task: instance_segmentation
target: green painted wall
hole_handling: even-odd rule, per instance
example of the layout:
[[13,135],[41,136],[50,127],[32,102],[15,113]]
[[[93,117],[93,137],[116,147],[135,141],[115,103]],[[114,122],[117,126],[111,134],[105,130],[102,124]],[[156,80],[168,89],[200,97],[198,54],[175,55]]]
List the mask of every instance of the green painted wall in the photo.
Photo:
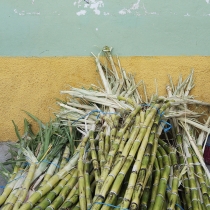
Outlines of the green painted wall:
[[209,0],[161,0],[157,1],[153,0],[90,0],[89,5],[85,1],[79,0],[0,0],[0,56],[65,56],[90,55],[90,51],[97,52],[105,45],[113,46],[119,55],[131,56],[138,55],[210,55],[210,7]]

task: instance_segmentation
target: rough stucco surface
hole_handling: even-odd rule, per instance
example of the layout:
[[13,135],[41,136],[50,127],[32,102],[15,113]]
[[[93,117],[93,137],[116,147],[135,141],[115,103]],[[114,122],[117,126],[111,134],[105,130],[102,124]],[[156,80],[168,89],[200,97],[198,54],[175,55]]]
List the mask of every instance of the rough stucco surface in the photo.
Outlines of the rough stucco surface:
[[[21,110],[25,110],[31,113],[46,122],[52,117],[54,112],[58,109],[55,98],[65,98],[60,95],[60,90],[64,90],[69,89],[70,85],[78,87],[87,86],[92,83],[98,85],[99,78],[97,74],[94,59],[91,57],[58,57],[44,58],[0,57],[0,88],[1,92],[0,97],[1,104],[0,113],[1,118],[0,125],[0,141],[16,140],[14,129],[12,123],[13,119],[22,133],[23,120],[26,116]],[[192,93],[199,99],[210,103],[209,87],[210,75],[210,57],[194,56],[182,56],[180,57],[161,56],[157,57],[121,57],[121,66],[128,71],[136,75],[136,81],[144,80],[147,86],[148,94],[151,95],[155,90],[155,78],[157,78],[159,94],[165,94],[165,87],[168,83],[168,79],[167,75],[169,74],[173,77],[175,82],[177,82],[178,75],[182,74],[185,78],[193,67],[195,71],[195,80],[196,86]],[[139,91],[142,92],[141,86]],[[36,129],[33,123],[33,127]]]

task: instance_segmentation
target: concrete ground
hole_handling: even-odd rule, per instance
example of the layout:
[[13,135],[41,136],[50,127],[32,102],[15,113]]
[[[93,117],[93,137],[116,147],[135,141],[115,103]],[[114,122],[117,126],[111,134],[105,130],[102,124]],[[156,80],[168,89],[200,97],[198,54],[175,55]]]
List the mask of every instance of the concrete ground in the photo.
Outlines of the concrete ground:
[[[6,162],[4,161],[6,160],[10,157],[8,153],[8,147],[6,143],[4,142],[0,142],[0,163]],[[0,194],[2,194],[3,190],[3,186],[7,185],[5,184],[7,183],[5,179],[0,175]],[[210,171],[210,165],[207,165],[207,166]]]
[[[2,163],[9,158],[10,158],[10,155],[8,153],[8,148],[7,143],[3,142],[0,142],[0,163]],[[0,174],[0,195],[3,191],[3,186],[5,186],[7,182],[6,181]]]

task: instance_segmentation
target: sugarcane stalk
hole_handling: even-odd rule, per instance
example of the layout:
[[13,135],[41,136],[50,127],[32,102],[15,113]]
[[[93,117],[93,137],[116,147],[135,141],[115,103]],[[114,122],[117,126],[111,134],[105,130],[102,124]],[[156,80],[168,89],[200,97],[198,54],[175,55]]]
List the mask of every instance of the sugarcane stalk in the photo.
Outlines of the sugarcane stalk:
[[110,150],[107,158],[107,162],[106,167],[109,166],[111,166],[113,162],[114,157],[117,152],[118,148],[119,150],[119,145],[122,139],[122,138],[126,131],[132,120],[139,112],[141,108],[141,106],[137,106],[135,110],[131,112],[129,116],[126,119],[121,129],[118,131],[113,143],[112,142],[112,146]]
[[86,201],[87,205],[87,209],[90,209],[92,201],[92,196],[90,186],[90,174],[89,176],[90,170],[90,161],[91,160],[87,159],[85,165],[85,185],[86,197],[87,203]]
[[55,170],[58,166],[59,158],[60,160],[60,155],[58,155],[58,156],[54,158],[54,159],[50,165],[44,177],[44,178],[39,187],[41,187],[45,185],[50,178],[54,174]]
[[210,202],[208,197],[209,197],[208,189],[206,184],[204,176],[204,172],[197,157],[189,147],[190,153],[191,151],[192,159],[194,164],[194,168],[196,175],[196,179],[198,183],[199,187],[199,190],[201,190],[203,201],[206,208],[210,208]]
[[6,203],[3,207],[2,210],[12,210],[13,209],[15,204],[17,201],[19,194],[20,196],[21,191],[19,188],[16,192],[16,193],[13,194],[12,199],[11,201]]
[[[146,173],[143,185],[142,185],[140,197],[141,197],[143,191],[145,187],[151,173],[152,173],[153,167],[156,157],[158,145],[158,140],[162,132],[164,125],[163,127],[164,122],[161,122],[159,126],[156,129],[154,141],[153,143],[149,141],[148,143],[153,144],[152,150],[151,152],[148,166],[146,168]],[[154,122],[157,126],[158,124],[158,120],[156,119],[160,119],[159,116],[156,116],[155,122]],[[152,141],[153,141],[153,138],[149,139]],[[162,177],[162,174],[161,175]]]
[[56,198],[46,209],[47,210],[53,209],[55,210],[59,209],[59,208],[62,204],[66,198],[69,193],[77,182],[78,178],[78,170],[75,169],[73,174],[72,176],[63,188],[59,194]]
[[79,201],[74,207],[74,208],[71,209],[73,210],[80,210],[81,209],[80,206]]
[[97,155],[95,146],[94,141],[94,133],[92,132],[90,132],[90,146],[91,154],[92,162],[94,170],[94,173],[96,181],[100,180],[99,179],[100,173],[100,169]]
[[103,131],[101,131],[99,135],[99,146],[98,153],[98,157],[100,161],[100,168],[103,168],[105,163],[106,163],[106,161],[104,151],[104,146],[105,142],[104,144],[105,139],[105,135]]
[[[178,193],[179,175],[179,170],[176,155],[174,147],[168,146],[168,144],[160,139],[159,138],[159,143],[165,150],[170,156],[170,160],[172,167],[173,165],[172,182],[172,189],[170,195],[169,194],[169,199],[167,207],[168,210],[171,210],[175,208],[175,205],[178,197]],[[171,187],[171,184],[170,185]]]
[[[72,207],[76,202],[77,204],[77,202],[79,198],[78,182],[71,191],[67,197],[65,201],[60,208],[62,210]],[[94,181],[93,183],[94,177],[94,169],[90,174],[89,179],[90,184],[91,182],[91,187],[95,188],[96,182]],[[88,193],[87,194],[88,187],[87,189],[88,185],[86,183],[86,195],[87,197],[90,192],[92,193],[92,191],[90,188]],[[88,170],[89,164],[88,162],[88,166],[86,163],[86,167],[85,170]],[[88,205],[88,202],[87,203]]]
[[70,197],[68,201],[63,204],[62,205],[59,209],[62,210],[70,209],[70,207],[71,207],[78,202],[79,198],[79,192],[78,187],[77,189],[74,193],[74,194],[71,198]]
[[178,197],[178,193],[179,177],[179,172],[177,164],[176,166],[174,166],[173,176],[172,187],[171,193],[167,207],[168,210],[171,210],[175,208],[175,205]]
[[[152,160],[152,164],[154,163],[153,158],[154,152],[156,152],[157,148],[157,145],[156,145],[154,136],[156,128],[156,125],[153,125],[153,129],[146,148],[145,154],[144,154],[140,170],[138,173],[138,177],[137,180],[132,197],[130,208],[133,209],[138,209],[140,205],[140,198],[141,198],[144,191],[143,189],[145,188],[148,180],[151,174],[147,172],[148,165],[150,166]],[[143,141],[141,146],[142,148],[143,143]],[[146,178],[147,180],[145,180]]]
[[[104,184],[107,177],[111,168],[111,164],[112,164],[114,157],[117,151],[117,148],[119,145],[117,146],[115,143],[116,147],[116,148],[115,148],[109,152],[108,157],[110,157],[110,162],[108,158],[107,157],[107,162],[105,165],[98,183],[97,185],[98,189],[101,189]],[[133,128],[129,139],[126,144],[125,149],[124,147],[123,151],[126,150],[127,152],[128,153],[136,137],[137,136],[140,129],[139,125],[140,121],[140,117],[136,112],[136,115],[135,124]],[[123,131],[121,129],[121,133],[118,133],[118,136],[122,135],[123,137],[123,134],[131,121],[131,119],[128,119],[133,115],[129,115],[127,119],[127,123],[126,122]],[[119,163],[121,164],[117,164],[117,165],[115,168],[115,169],[116,173],[121,168],[123,163]],[[116,167],[120,167],[119,168],[118,170]],[[122,156],[125,156],[123,153]],[[122,160],[123,162],[125,161],[123,160]]]
[[[151,111],[147,116],[141,129],[140,130],[139,134],[133,144],[129,153],[130,154],[125,155],[127,158],[120,171],[117,175],[116,172],[118,172],[118,170],[116,170],[114,174],[113,172],[114,172],[113,170],[107,178],[104,185],[101,190],[100,195],[99,201],[100,203],[102,199],[103,200],[106,195],[108,190],[114,181],[113,188],[115,188],[115,189],[120,186],[123,180],[125,175],[130,167],[132,163],[140,144],[142,141],[146,133],[147,129],[147,127],[149,127],[148,129],[151,129],[151,125],[150,124],[155,115],[157,111],[157,108],[161,107],[159,106],[161,105],[157,104],[151,109]],[[101,204],[97,204],[93,206],[93,208],[94,210],[100,208]],[[124,153],[124,151],[123,150],[122,157]],[[116,177],[116,180],[113,179]]]
[[184,191],[185,195],[184,193],[185,197],[186,203],[188,209],[192,208],[192,206],[190,194],[190,188],[188,176],[189,175],[185,174],[183,176],[182,182],[183,180]]
[[152,183],[152,175],[150,175],[150,176],[147,183],[144,191],[142,195],[140,205],[140,209],[145,210],[149,209],[148,208],[148,204],[150,196],[150,191]]
[[157,192],[157,194],[154,205],[153,210],[157,210],[162,208],[165,201],[165,194],[167,186],[168,178],[169,180],[170,168],[170,164],[169,157],[167,155],[166,151],[160,146],[159,145],[158,149],[162,156],[163,157],[164,169],[162,174],[160,180]]
[[188,171],[189,183],[191,199],[192,205],[192,209],[195,210],[193,209],[197,209],[199,208],[198,203],[198,192],[196,184],[196,178],[194,174],[194,170],[192,157],[189,151],[187,142],[186,141],[188,140],[184,139],[183,144],[183,149],[184,149],[188,164]]
[[[118,153],[121,154],[127,141],[129,138],[130,133],[128,129],[123,136],[122,139],[122,140],[119,146]],[[135,127],[135,124],[134,125]]]
[[14,178],[14,179],[11,180],[10,178],[10,180],[6,186],[1,196],[0,197],[0,206],[4,204],[10,194],[11,194],[14,187],[18,181],[18,180],[21,176],[21,173],[23,172],[19,171]]
[[75,170],[70,171],[70,173],[63,178],[53,190],[49,192],[43,200],[37,205],[32,209],[35,210],[44,209],[52,203],[56,197],[64,187],[67,182],[69,181],[73,174],[73,172],[77,169],[73,169]]
[[110,128],[108,125],[106,128],[105,142],[104,149],[104,155],[107,160],[107,156],[110,149],[110,131],[111,133]]
[[119,115],[116,115],[112,116],[112,124],[110,134],[110,144],[108,152],[109,152],[110,148],[113,143],[117,133],[117,128],[118,130],[120,116]]
[[150,202],[148,210],[152,210],[154,205],[155,200],[157,192],[160,179],[160,170],[159,165],[157,159],[155,159],[154,166],[154,180],[153,182],[151,195]]
[[[65,209],[73,206],[79,199],[79,195],[78,182],[71,191],[64,202],[61,206],[60,208],[63,209]],[[72,202],[72,198],[75,198],[73,199],[75,202]],[[75,201],[76,197],[78,199]],[[75,197],[73,196],[76,195]]]
[[128,182],[132,168],[131,166],[127,174],[126,175],[120,190],[119,194],[117,198],[117,202],[116,205],[121,206],[124,199],[124,197],[126,190],[128,186]]
[[150,138],[154,138],[153,131],[154,133],[155,129],[153,126],[152,135],[151,137],[148,135],[150,135],[151,127],[154,121],[155,120],[151,120],[150,124],[147,129],[146,133],[143,139],[140,147],[138,151],[136,159],[134,164],[133,167],[130,178],[128,183],[128,187],[125,194],[124,199],[124,201],[122,205],[122,208],[128,208],[130,202],[132,197],[139,171],[141,168],[141,164],[143,160],[143,156],[145,157],[149,156],[151,148],[151,145],[147,145],[149,138]]
[[111,209],[111,205],[115,205],[117,201],[117,197],[120,191],[120,188],[118,188],[117,191],[115,191],[111,190],[107,197],[107,199],[106,199],[104,204],[101,209],[102,210],[107,210]]
[[158,163],[160,167],[160,169],[161,175],[164,168],[163,165],[162,156],[160,152],[158,150],[157,152],[157,156],[156,154],[158,162]]
[[[70,170],[72,170],[73,166],[74,168],[77,162],[79,157],[79,153],[76,153],[70,160],[66,166],[60,171],[56,174],[52,176],[46,184],[46,185],[37,190],[34,194],[33,192],[32,196],[28,199],[28,201],[21,206],[20,210],[30,210],[37,202],[37,201],[50,191],[59,181],[65,177]],[[87,136],[83,139],[87,139],[89,137]]]
[[[83,141],[80,147],[80,150],[78,162],[78,171],[79,195],[79,202],[81,209],[87,210],[86,197],[85,184],[84,171],[84,167],[83,162],[85,151],[85,145],[88,139],[87,137],[86,141]],[[93,154],[95,148],[91,148],[94,146],[94,133],[93,135],[94,130],[91,130],[89,133],[90,138],[91,150],[91,154]],[[97,161],[96,158],[98,157],[94,156],[91,157],[94,158],[93,161]],[[97,165],[97,170],[99,170],[98,166]],[[97,178],[96,175],[95,173],[95,178]],[[94,165],[94,169],[95,171],[95,167]]]
[[30,185],[31,181],[33,178],[36,167],[36,163],[34,162],[32,162],[29,169],[28,173],[22,187],[20,194],[18,196],[17,202],[15,204],[13,208],[14,210],[18,210],[20,206],[21,206],[25,199],[27,195]]
[[66,146],[63,153],[62,159],[60,164],[59,171],[62,170],[63,167],[67,164],[69,156],[70,156],[70,149],[68,145],[66,145]]

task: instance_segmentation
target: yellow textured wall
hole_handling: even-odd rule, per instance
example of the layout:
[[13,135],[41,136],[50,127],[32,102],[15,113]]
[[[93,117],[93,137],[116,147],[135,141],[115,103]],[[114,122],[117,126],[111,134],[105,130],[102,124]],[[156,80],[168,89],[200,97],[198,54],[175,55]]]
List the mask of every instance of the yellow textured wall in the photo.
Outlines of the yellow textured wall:
[[[1,92],[0,97],[1,104],[0,109],[0,141],[17,140],[13,127],[12,120],[17,124],[21,132],[23,127],[23,119],[27,116],[20,110],[25,110],[33,114],[45,122],[47,122],[49,119],[58,108],[55,103],[55,98],[62,98],[59,91],[69,89],[69,85],[79,87],[93,83],[97,84],[98,77],[94,60],[92,57],[64,57],[44,58],[0,57],[0,88]],[[143,79],[147,85],[149,95],[155,91],[154,79],[157,79],[160,94],[165,94],[165,87],[168,83],[167,75],[170,74],[177,82],[178,75],[182,74],[185,78],[193,67],[195,71],[195,80],[196,86],[192,93],[199,99],[210,103],[210,96],[209,92],[210,86],[210,57],[191,56],[171,57],[121,57],[121,66],[128,71],[136,75],[136,81]]]

